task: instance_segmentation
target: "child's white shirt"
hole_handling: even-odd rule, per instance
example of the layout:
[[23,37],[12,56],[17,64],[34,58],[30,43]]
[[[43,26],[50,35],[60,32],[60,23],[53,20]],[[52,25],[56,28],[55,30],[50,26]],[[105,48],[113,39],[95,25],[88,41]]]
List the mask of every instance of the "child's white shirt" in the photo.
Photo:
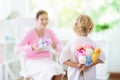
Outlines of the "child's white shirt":
[[[76,46],[82,45],[85,44],[90,44],[94,46],[95,47],[97,47],[95,43],[89,38],[87,37],[77,36],[77,37],[67,43],[67,44],[63,50],[60,56],[60,63],[62,64],[66,61],[68,60],[78,63],[78,61],[74,53]],[[68,66],[68,72],[67,70],[68,74],[68,80],[81,80],[80,71],[79,69]],[[92,67],[91,67],[85,71],[84,72],[84,80],[96,80],[96,67],[94,66]],[[99,57],[99,59],[103,61],[104,63],[105,61],[105,53],[104,55],[103,50]]]

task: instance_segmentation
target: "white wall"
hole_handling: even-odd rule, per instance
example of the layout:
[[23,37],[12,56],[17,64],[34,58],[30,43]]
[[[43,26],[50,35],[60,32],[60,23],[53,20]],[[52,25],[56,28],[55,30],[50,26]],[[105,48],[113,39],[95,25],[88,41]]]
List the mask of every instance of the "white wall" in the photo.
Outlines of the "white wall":
[[109,32],[108,36],[110,40],[111,44],[110,42],[110,54],[109,52],[110,56],[110,65],[109,63],[110,67],[110,72],[120,72],[120,27],[117,27],[113,29]]
[[109,65],[108,65],[110,73],[111,72],[119,72],[120,74],[120,27],[117,27],[110,29],[100,33],[102,38],[109,40],[109,44],[110,42],[109,47],[109,53],[107,53],[109,56]]

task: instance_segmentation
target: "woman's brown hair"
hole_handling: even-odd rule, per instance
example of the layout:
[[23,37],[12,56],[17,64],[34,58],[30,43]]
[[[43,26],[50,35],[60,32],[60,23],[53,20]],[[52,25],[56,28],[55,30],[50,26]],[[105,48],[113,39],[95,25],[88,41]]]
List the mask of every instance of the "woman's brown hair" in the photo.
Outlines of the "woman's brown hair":
[[47,14],[48,16],[48,13],[44,10],[39,10],[36,15],[36,19],[38,19],[41,14]]

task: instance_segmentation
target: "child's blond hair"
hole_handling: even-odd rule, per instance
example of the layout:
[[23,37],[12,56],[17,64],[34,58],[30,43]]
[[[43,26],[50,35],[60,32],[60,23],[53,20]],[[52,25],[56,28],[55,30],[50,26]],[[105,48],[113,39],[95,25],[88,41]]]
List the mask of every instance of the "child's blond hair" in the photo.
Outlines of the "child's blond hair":
[[88,15],[80,14],[76,19],[73,27],[74,31],[78,34],[82,36],[87,36],[92,30],[94,25],[92,20]]

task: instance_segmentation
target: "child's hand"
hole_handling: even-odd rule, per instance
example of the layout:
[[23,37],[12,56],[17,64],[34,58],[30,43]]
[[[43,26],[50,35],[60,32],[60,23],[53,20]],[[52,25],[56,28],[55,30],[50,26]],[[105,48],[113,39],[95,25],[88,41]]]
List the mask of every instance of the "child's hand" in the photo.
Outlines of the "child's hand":
[[85,71],[88,67],[86,65],[82,65],[81,69],[80,67],[81,71]]
[[57,48],[57,44],[53,42],[52,44],[52,48],[55,49]]
[[31,45],[33,46],[31,47],[33,51],[39,51],[43,50],[39,48],[38,45],[39,44],[33,44],[35,45]]
[[78,68],[81,69],[82,65],[83,64],[78,63],[80,64],[77,64]]

